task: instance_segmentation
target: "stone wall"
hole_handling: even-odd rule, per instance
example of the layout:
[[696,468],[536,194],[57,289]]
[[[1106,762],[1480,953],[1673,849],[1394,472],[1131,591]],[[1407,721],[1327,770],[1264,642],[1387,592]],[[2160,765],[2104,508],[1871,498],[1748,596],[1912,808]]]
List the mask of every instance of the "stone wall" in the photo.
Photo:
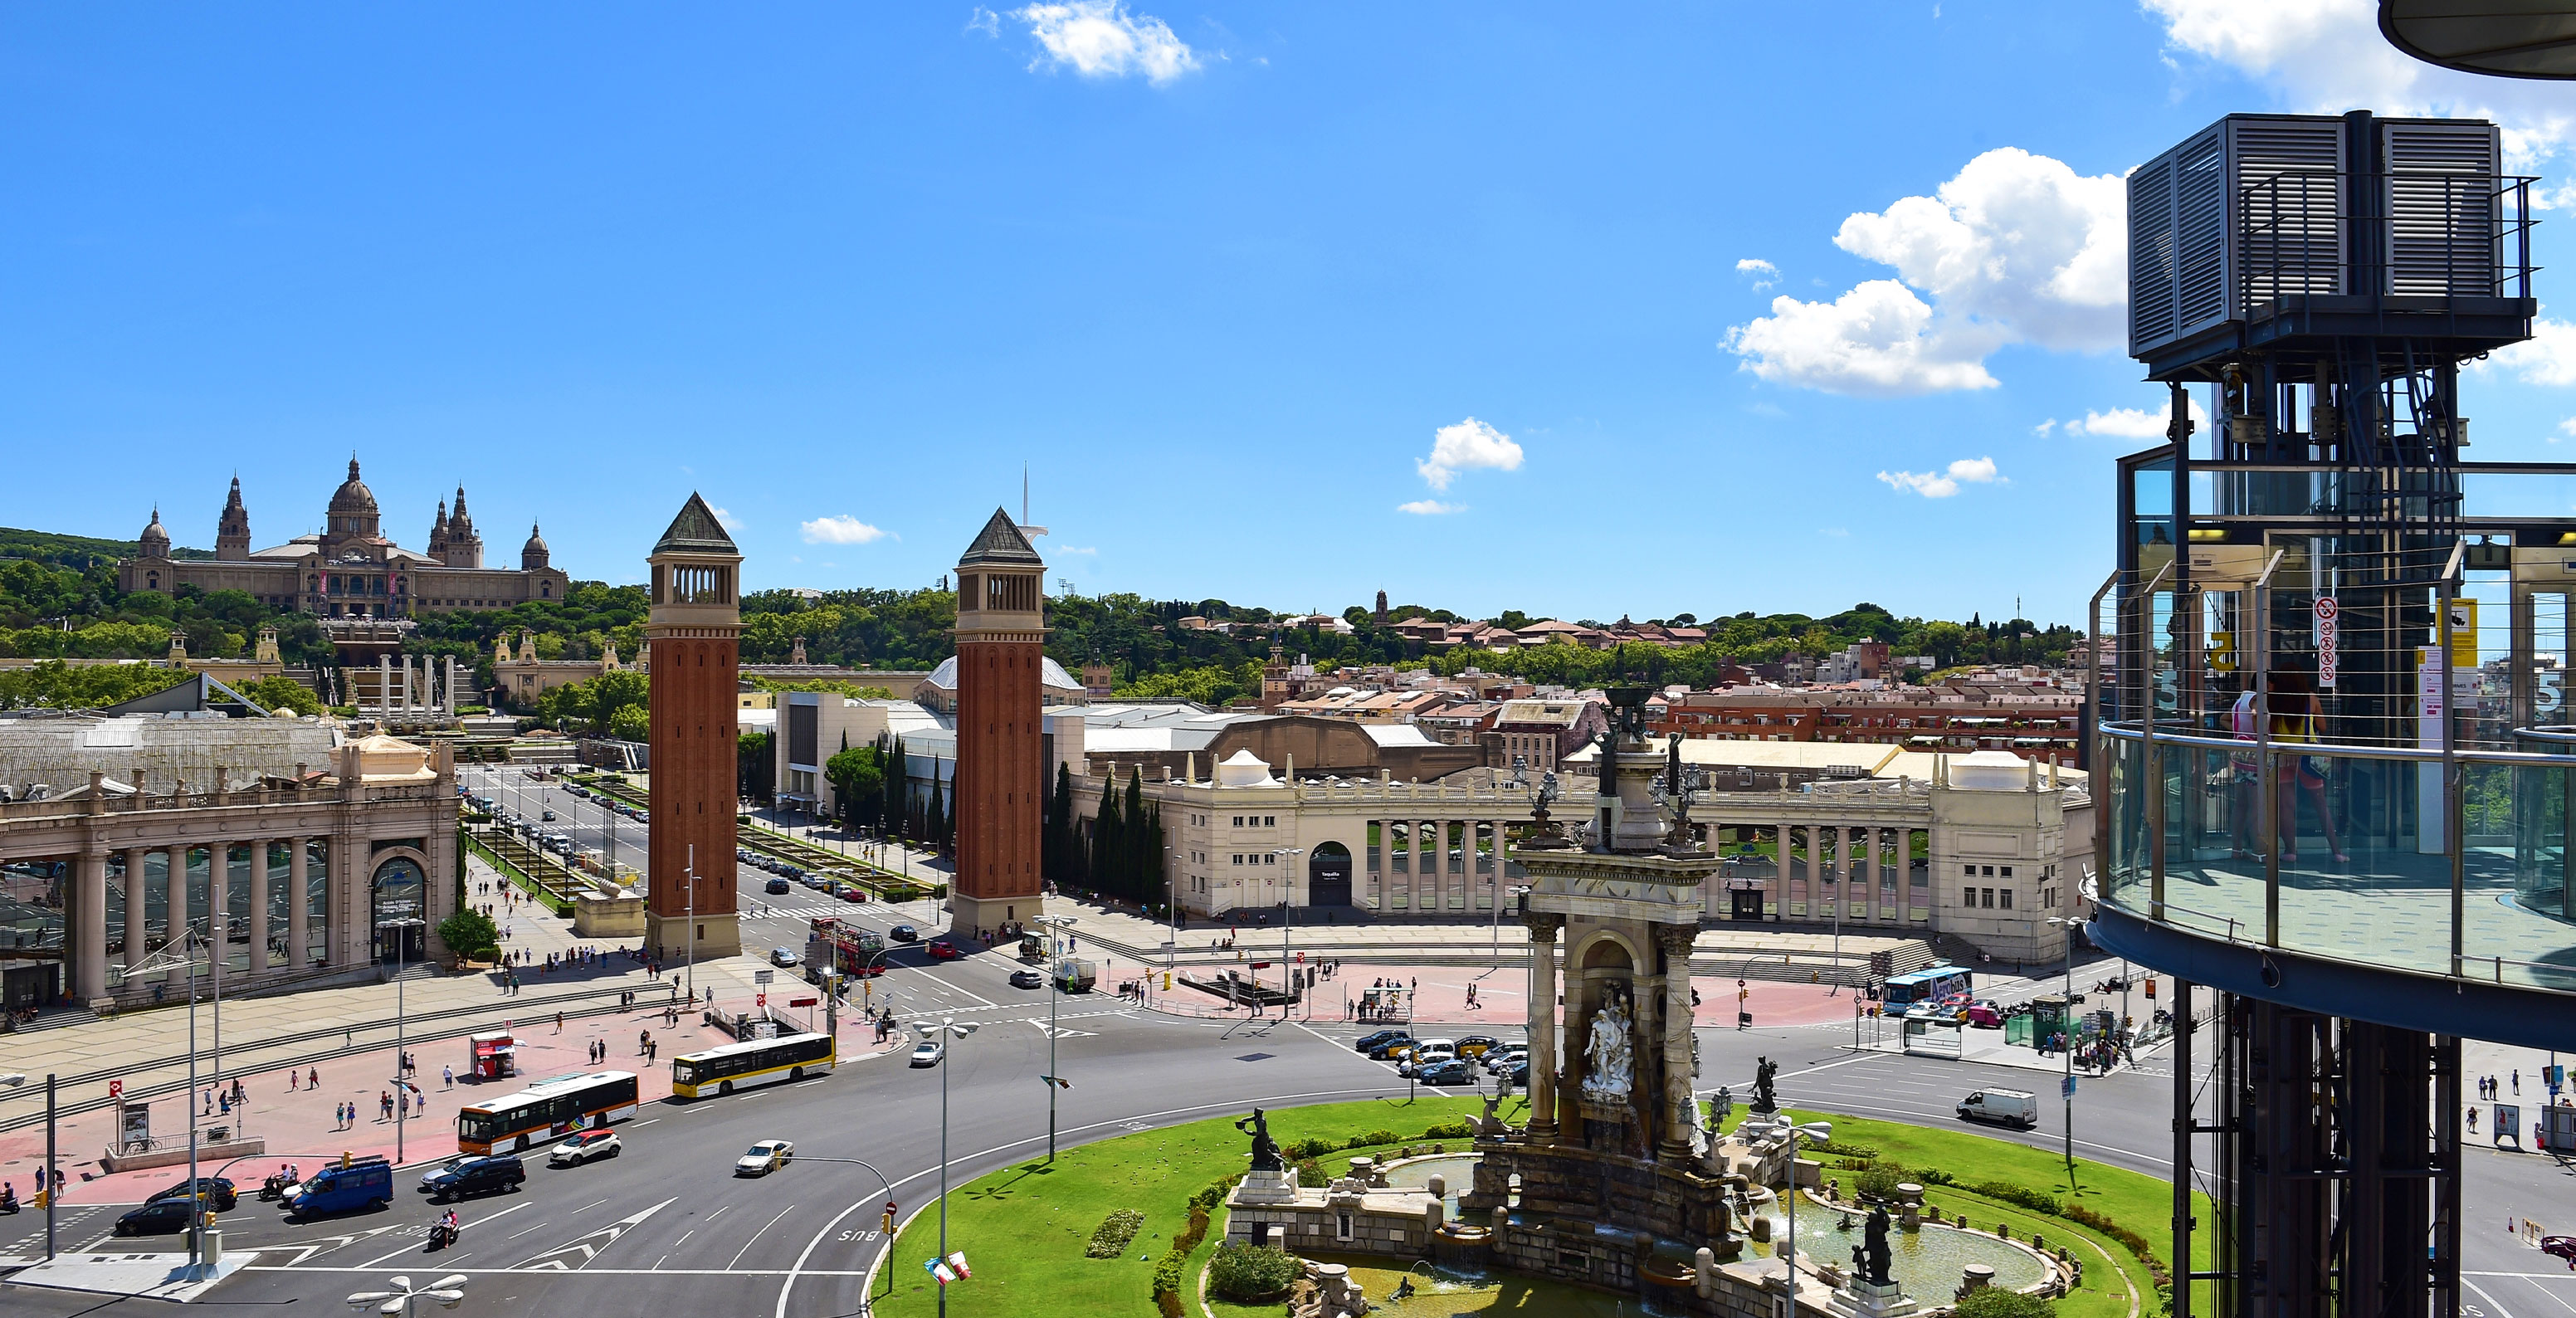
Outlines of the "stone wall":
[[[1235,1206],[1229,1217],[1225,1239],[1232,1243],[1253,1243],[1262,1224],[1269,1226],[1269,1243],[1298,1254],[1353,1253],[1409,1259],[1429,1258],[1432,1226],[1422,1210],[1407,1212],[1393,1205],[1363,1205],[1340,1208],[1316,1200],[1315,1192],[1308,1192],[1295,1203]],[[1342,1214],[1350,1215],[1349,1235],[1342,1235]],[[1424,1196],[1373,1196],[1369,1199],[1403,1197],[1429,1202]]]

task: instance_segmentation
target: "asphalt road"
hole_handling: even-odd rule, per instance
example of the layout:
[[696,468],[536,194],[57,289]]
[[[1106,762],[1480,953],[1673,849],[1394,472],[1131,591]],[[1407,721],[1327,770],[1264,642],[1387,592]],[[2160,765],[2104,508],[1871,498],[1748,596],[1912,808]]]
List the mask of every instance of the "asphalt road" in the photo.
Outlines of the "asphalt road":
[[[1050,1063],[1046,992],[1009,988],[1006,951],[935,966],[907,948],[880,984],[904,1015],[951,1013],[980,1027],[938,1068],[910,1069],[900,1053],[849,1063],[837,1074],[713,1101],[653,1103],[617,1126],[628,1151],[608,1162],[557,1171],[532,1158],[523,1190],[463,1204],[464,1238],[454,1250],[426,1253],[424,1233],[435,1212],[413,1190],[418,1172],[398,1176],[399,1200],[390,1211],[304,1225],[283,1223],[274,1206],[249,1201],[223,1221],[229,1251],[259,1250],[259,1260],[206,1297],[227,1304],[323,1303],[385,1284],[387,1276],[467,1274],[470,1306],[485,1313],[582,1312],[602,1304],[733,1318],[856,1314],[864,1274],[885,1246],[876,1226],[887,1180],[906,1214],[935,1194],[941,1157],[941,1078],[948,1083],[946,1136],[955,1184],[1045,1151],[1049,1066],[1074,1082],[1057,1094],[1061,1140],[1074,1143],[1270,1105],[1408,1096],[1408,1084],[1346,1046],[1364,1026],[1173,1019],[1125,1008],[1101,993],[1063,997],[1055,1062]],[[1983,1132],[2056,1149],[2065,1135],[2046,1075],[1929,1058],[1850,1053],[1845,1024],[1702,1033],[1704,1087],[1749,1095],[1757,1056],[1779,1060],[1782,1099],[1797,1106],[1951,1126],[1956,1098],[1984,1084],[2048,1092],[2039,1130]],[[2507,1214],[2576,1221],[2576,1172],[2552,1159],[2481,1151],[2470,1159],[2465,1260],[2477,1318],[2538,1318],[2576,1310],[2576,1274],[2503,1236]],[[2140,1073],[2085,1080],[2074,1109],[2080,1155],[2160,1176],[2168,1173],[2171,1071],[2152,1062]],[[747,918],[746,943],[800,945],[808,908],[882,925],[921,914],[823,901],[802,887],[783,899],[761,893],[767,874],[745,870],[745,901],[776,908]],[[72,1315],[96,1310],[98,1295],[0,1287],[0,1307],[12,1313]],[[762,1179],[732,1177],[731,1160],[761,1138],[789,1138],[806,1159]],[[75,1204],[66,1210],[61,1240],[75,1250],[102,1241],[118,1207]],[[0,1218],[0,1253],[22,1254],[42,1228],[40,1213]],[[811,1158],[860,1158],[877,1170]]]
[[[459,765],[463,785],[474,794],[488,797],[542,830],[562,832],[580,848],[597,848],[613,854],[615,861],[641,875],[648,871],[647,826],[617,815],[598,802],[574,796],[559,781],[527,779],[522,769],[480,765]],[[542,813],[551,808],[558,820],[544,823]]]

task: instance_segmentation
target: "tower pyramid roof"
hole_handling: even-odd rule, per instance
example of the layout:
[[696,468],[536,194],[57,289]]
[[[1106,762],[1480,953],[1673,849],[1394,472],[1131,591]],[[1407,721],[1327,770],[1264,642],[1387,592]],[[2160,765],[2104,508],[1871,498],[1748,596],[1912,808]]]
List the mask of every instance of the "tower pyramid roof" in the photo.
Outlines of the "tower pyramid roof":
[[1005,509],[998,509],[959,561],[961,567],[983,564],[1021,565],[1043,567],[1043,561]]
[[740,552],[713,512],[698,493],[694,492],[653,548],[655,554],[666,552],[711,552],[736,555]]

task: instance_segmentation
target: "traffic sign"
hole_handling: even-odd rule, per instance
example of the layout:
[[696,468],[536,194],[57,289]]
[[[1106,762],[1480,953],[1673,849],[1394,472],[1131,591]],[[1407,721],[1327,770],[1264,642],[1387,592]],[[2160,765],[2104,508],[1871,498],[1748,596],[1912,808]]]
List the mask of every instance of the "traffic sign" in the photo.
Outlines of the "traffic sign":
[[2077,1093],[2077,1077],[2069,1075],[2063,1078],[2063,1096],[2071,1099]]
[[766,985],[774,982],[775,972],[771,969],[760,969],[755,971],[754,978],[755,985]]
[[808,1007],[817,1005],[819,998],[811,996],[806,997],[792,998],[788,1004],[791,1008],[800,1007]]
[[767,994],[763,992],[756,994],[755,1005],[758,1007],[765,1007]]

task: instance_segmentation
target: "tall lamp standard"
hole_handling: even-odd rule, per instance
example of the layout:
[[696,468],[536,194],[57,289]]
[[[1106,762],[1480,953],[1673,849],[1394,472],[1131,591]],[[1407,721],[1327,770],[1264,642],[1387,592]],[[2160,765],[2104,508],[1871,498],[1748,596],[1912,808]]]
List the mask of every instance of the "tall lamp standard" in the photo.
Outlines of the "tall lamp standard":
[[[1295,973],[1290,961],[1289,940],[1294,882],[1292,873],[1281,878],[1282,930],[1282,962],[1283,984],[1282,1020],[1286,1019],[1290,1009],[1285,998],[1293,993],[1292,983]],[[1272,854],[1285,858],[1281,868],[1292,868],[1296,858],[1304,854],[1305,848],[1291,847],[1278,849]]]
[[1781,1253],[1786,1264],[1789,1289],[1793,1302],[1796,1294],[1796,1259],[1797,1237],[1795,1221],[1795,1206],[1799,1193],[1797,1164],[1799,1143],[1802,1138],[1824,1142],[1831,1141],[1831,1123],[1820,1121],[1791,1126],[1788,1131],[1788,1147],[1791,1154],[1787,1192],[1787,1234]]
[[1048,984],[1050,1013],[1048,1022],[1049,1072],[1041,1077],[1048,1091],[1049,1105],[1048,1159],[1052,1163],[1056,1152],[1058,1093],[1070,1084],[1059,1073],[1057,1055],[1057,1013],[1064,982],[1065,943],[1078,920],[1071,916],[1042,916],[1040,922],[1051,927],[1049,936],[1050,958]]
[[[941,1098],[939,1255],[944,1259],[950,1253],[948,1229],[949,1166],[948,1139],[948,1095],[946,1037],[964,1038],[975,1032],[977,1024],[971,1021],[960,1022],[950,1018],[933,1023],[907,1022],[924,1041],[938,1040],[942,1045],[942,1056],[938,1066],[941,1072]],[[941,1285],[937,1312],[946,1318],[945,1288]]]
[[1167,918],[1170,928],[1170,939],[1167,945],[1166,968],[1171,969],[1176,965],[1177,940],[1180,929],[1180,901],[1177,884],[1180,874],[1177,870],[1183,848],[1165,847],[1167,881]]
[[[176,938],[145,959],[128,967],[128,975],[159,973],[184,963],[188,971],[189,1080],[182,1107],[188,1114],[188,1186],[193,1197],[199,1184],[197,1105],[196,1099],[198,1086],[196,1022],[198,951],[206,942],[194,921],[186,921],[182,912],[178,921]],[[203,1230],[211,1208],[193,1199],[187,1235],[191,1268],[204,1263]],[[54,1197],[52,1185],[44,1187],[50,1222]]]
[[[2067,1022],[2064,1043],[2065,1068],[2062,1090],[2064,1137],[2064,1154],[2071,1191],[2075,1183],[2075,1166],[2072,1154],[2072,1099],[2075,1087],[2073,1073],[2073,1045],[2075,1041],[2075,1027],[2071,1017]],[[2071,1013],[2073,1002],[2071,973],[2073,937],[2083,921],[2062,917],[2050,917],[2046,922],[2061,931],[2063,948],[2064,974],[2064,995]]]

